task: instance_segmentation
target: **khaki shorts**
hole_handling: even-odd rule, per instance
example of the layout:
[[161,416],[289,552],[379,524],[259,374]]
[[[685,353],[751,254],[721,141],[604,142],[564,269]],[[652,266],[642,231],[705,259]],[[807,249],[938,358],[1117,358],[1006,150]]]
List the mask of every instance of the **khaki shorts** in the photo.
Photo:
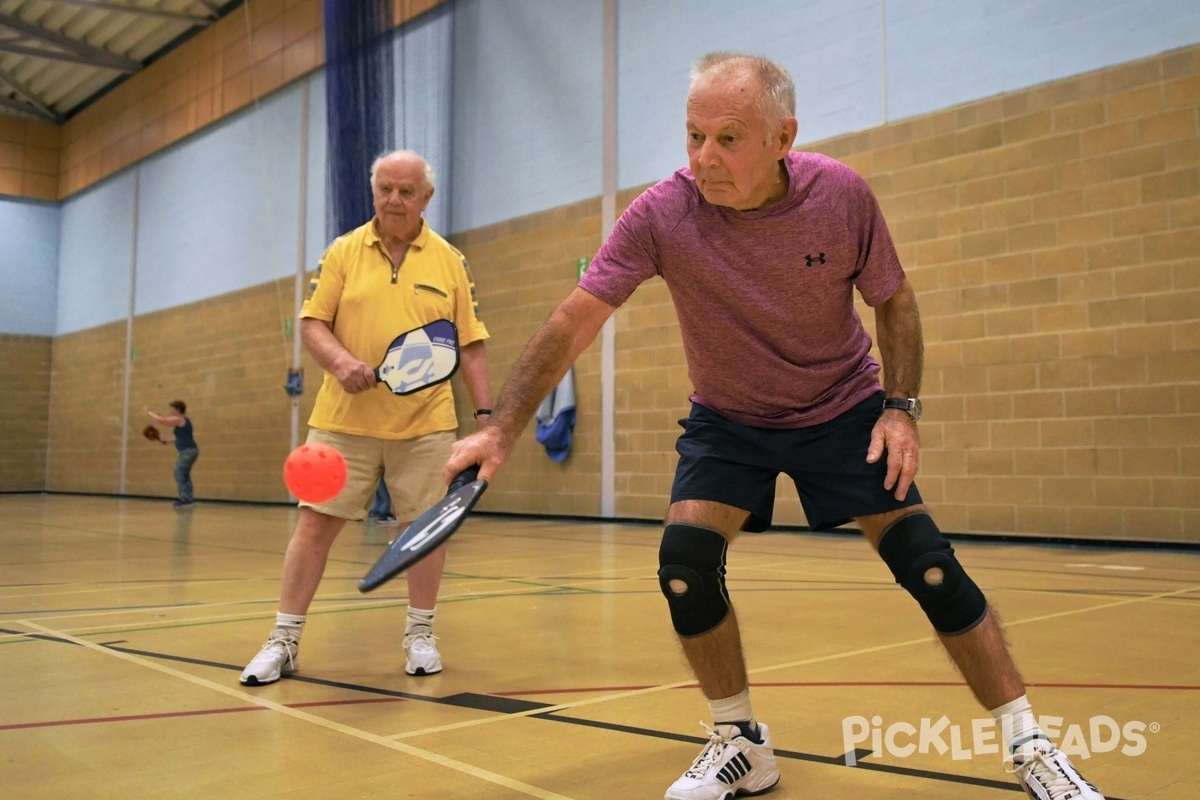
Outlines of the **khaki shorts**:
[[397,518],[401,522],[409,522],[443,497],[448,490],[441,473],[457,435],[452,431],[438,432],[408,440],[392,440],[339,433],[309,428],[307,443],[319,442],[332,446],[342,454],[347,464],[347,481],[340,493],[332,500],[323,504],[297,503],[301,507],[311,508],[320,513],[348,520],[363,520],[374,497],[381,472],[386,476],[386,483]]

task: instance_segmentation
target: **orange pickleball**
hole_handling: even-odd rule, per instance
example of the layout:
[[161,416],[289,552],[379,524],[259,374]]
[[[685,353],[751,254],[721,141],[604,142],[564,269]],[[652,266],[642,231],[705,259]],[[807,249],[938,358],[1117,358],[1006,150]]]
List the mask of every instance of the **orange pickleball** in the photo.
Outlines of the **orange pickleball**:
[[346,483],[348,469],[341,453],[330,445],[318,443],[300,445],[288,455],[284,467],[284,481],[292,495],[304,502],[318,504],[327,502],[336,497]]

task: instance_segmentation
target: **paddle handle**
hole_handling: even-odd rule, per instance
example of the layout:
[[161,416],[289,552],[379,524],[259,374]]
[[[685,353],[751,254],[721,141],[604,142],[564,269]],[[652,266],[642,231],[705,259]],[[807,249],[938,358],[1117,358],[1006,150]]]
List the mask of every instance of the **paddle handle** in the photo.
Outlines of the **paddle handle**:
[[448,493],[451,493],[473,482],[478,478],[479,470],[479,465],[472,465],[460,473],[454,478],[449,487]]

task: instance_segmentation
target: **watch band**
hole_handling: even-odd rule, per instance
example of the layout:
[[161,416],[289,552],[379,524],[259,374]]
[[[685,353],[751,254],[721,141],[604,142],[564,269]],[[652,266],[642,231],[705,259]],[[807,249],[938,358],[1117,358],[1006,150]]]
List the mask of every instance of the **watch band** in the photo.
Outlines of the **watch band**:
[[914,423],[920,420],[922,413],[922,405],[920,399],[913,397],[907,398],[885,398],[883,405],[883,409],[894,409],[903,411],[911,418]]

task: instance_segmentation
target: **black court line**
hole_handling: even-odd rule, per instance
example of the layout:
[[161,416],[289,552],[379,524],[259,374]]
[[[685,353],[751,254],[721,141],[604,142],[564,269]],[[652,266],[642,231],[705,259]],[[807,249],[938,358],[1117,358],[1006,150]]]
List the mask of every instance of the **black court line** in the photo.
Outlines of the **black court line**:
[[[907,768],[882,764],[869,764],[861,762],[871,751],[855,750],[855,756],[858,760],[853,769],[862,769],[959,784],[1019,792],[1023,791],[1015,781],[1002,781],[965,776],[920,769]],[[541,719],[661,739],[704,745],[710,740],[705,738],[565,716],[550,712],[531,716]],[[775,757],[825,765],[847,767],[846,756],[826,756],[774,748]]]
[[[552,708],[547,704],[493,695],[462,693],[442,698],[339,681],[295,675],[290,675],[282,679],[385,696],[458,707],[485,712],[507,714],[525,713],[538,708]],[[776,757],[831,766],[842,766],[943,782],[1018,792],[1023,791],[1015,781],[1001,781],[885,764],[865,763],[861,760],[871,752],[857,749],[854,753],[856,764],[851,767],[846,763],[848,754],[839,756],[825,756],[797,751],[774,749]],[[669,732],[566,716],[553,711],[527,715],[532,719],[539,719],[666,740],[704,745],[709,739]],[[198,665],[238,672],[243,668],[232,664],[109,645],[101,645],[118,652],[157,659]],[[29,637],[64,644],[76,644],[67,640],[44,635],[28,633]],[[1106,796],[1110,800],[1126,800],[1115,796]],[[0,632],[24,633],[20,631],[6,631],[0,628]]]
[[[826,756],[774,748],[775,757],[831,766],[839,766],[930,780],[1016,792],[1024,792],[1014,779],[1005,781],[952,774],[925,769],[909,768],[888,764],[864,763],[863,759],[870,755],[871,751],[859,749],[852,754],[856,763],[852,766],[847,763],[850,753],[840,756]],[[686,742],[703,745],[710,741],[705,738],[565,716],[555,712],[530,715],[534,718],[673,741]],[[1115,796],[1106,795],[1107,800],[1126,800]]]

